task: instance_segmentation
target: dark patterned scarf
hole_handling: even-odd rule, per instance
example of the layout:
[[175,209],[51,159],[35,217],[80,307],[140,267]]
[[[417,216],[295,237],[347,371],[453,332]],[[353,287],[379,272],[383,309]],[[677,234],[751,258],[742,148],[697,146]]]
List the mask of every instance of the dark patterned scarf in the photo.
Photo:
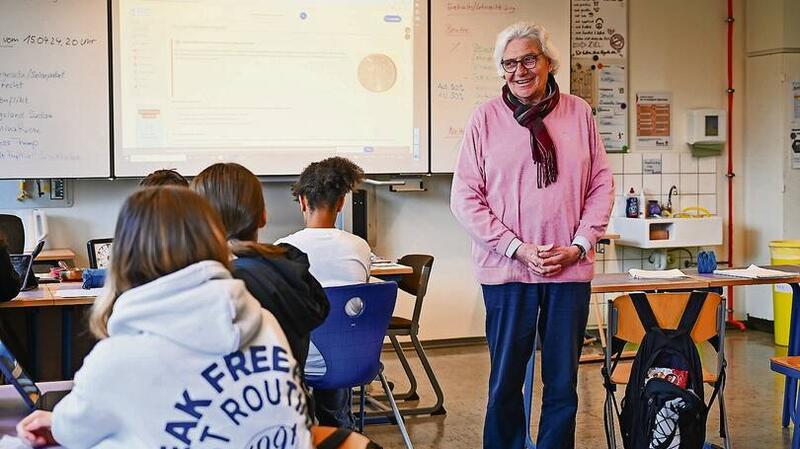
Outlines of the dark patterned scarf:
[[556,149],[543,121],[546,116],[558,105],[560,95],[559,89],[552,74],[549,74],[547,84],[545,97],[534,106],[524,104],[512,94],[508,86],[504,84],[502,97],[505,103],[513,112],[514,117],[519,124],[530,131],[530,142],[533,162],[537,167],[537,187],[542,188],[556,182],[558,175]]

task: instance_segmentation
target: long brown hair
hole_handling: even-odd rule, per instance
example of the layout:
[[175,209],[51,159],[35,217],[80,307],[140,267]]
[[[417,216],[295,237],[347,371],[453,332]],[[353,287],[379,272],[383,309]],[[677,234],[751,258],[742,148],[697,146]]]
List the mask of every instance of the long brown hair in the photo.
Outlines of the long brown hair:
[[219,216],[201,196],[185,188],[168,186],[145,188],[134,193],[125,201],[118,216],[112,249],[112,259],[107,280],[106,293],[95,302],[90,315],[90,328],[93,334],[99,338],[108,337],[107,323],[116,300],[125,291],[137,287],[201,261],[214,260],[229,268],[230,253],[224,237],[223,226]]
[[261,184],[257,177],[245,167],[235,163],[217,163],[206,168],[191,181],[190,188],[205,197],[211,205],[220,215],[226,230],[226,234],[231,248],[236,256],[250,256],[259,255],[268,257],[285,254],[285,250],[274,245],[257,243],[257,235],[261,218],[267,213]]

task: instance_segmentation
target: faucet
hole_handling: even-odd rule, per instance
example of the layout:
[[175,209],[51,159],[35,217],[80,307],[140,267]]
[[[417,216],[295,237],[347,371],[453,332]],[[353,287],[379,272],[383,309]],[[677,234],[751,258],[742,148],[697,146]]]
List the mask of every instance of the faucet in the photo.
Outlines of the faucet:
[[677,195],[678,194],[678,190],[677,186],[673,185],[672,185],[668,193],[668,200],[667,205],[662,209],[664,209],[670,212],[670,215],[672,212],[672,198],[673,194]]

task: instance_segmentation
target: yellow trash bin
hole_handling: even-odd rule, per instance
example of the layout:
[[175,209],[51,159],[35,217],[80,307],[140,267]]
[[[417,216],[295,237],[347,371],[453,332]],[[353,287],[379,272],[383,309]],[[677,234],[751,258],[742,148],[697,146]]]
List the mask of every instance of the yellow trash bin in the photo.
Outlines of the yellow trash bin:
[[[773,289],[774,317],[774,341],[776,345],[788,346],[792,303],[792,288],[787,284],[774,284]],[[770,242],[771,259],[771,263],[775,265],[787,264],[796,265],[800,264],[800,240],[780,240]]]

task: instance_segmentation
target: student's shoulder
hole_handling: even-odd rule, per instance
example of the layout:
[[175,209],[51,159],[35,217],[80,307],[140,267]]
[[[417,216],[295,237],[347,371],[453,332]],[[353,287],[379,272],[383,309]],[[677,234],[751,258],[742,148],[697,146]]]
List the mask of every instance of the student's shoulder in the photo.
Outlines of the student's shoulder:
[[147,349],[152,349],[152,342],[143,341],[149,338],[143,334],[108,337],[99,341],[84,359],[82,366],[78,373],[83,381],[103,382],[114,377],[112,374],[118,371],[122,367],[131,365],[131,361],[140,362],[148,358],[155,363],[158,356],[157,352]]

